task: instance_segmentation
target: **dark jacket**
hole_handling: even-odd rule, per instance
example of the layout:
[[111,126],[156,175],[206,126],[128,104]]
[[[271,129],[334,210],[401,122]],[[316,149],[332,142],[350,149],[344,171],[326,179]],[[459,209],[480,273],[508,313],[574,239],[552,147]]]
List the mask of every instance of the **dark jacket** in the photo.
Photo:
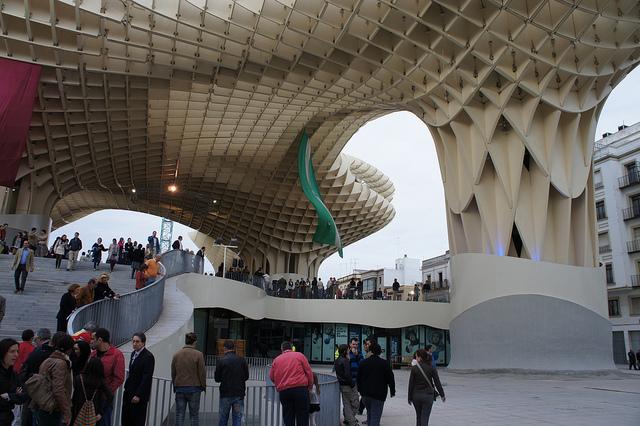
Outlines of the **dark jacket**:
[[420,366],[429,380],[429,382],[425,379],[419,368],[415,366],[412,367],[409,380],[408,393],[408,401],[424,399],[433,399],[433,395],[434,385],[441,397],[445,395],[436,369],[427,363],[420,363]]
[[[88,381],[83,377],[82,382],[80,379],[80,375],[75,375],[73,382],[72,411],[72,425],[78,413],[84,404],[86,400],[90,400],[93,396],[93,401],[96,413],[102,415],[108,402],[111,401],[112,395],[103,380],[99,385],[94,384]],[[84,383],[84,389],[86,392],[86,399],[82,384]]]
[[69,241],[68,249],[72,251],[78,251],[82,249],[82,243],[80,239],[75,237]]
[[60,304],[60,308],[56,317],[59,320],[64,320],[75,310],[76,306],[76,299],[71,293],[67,292],[61,297]]
[[[144,347],[133,363],[129,362],[129,371],[128,376],[124,384],[124,391],[134,396],[138,396],[142,403],[147,402],[150,396],[154,370],[155,366],[155,359],[153,354]],[[135,353],[131,353],[132,358]]]
[[43,343],[40,347],[36,349],[32,352],[24,363],[21,369],[20,375],[20,379],[23,383],[27,381],[33,374],[38,373],[41,365],[44,361],[50,357],[54,350],[48,343]]
[[635,354],[632,350],[628,352],[629,363],[636,363],[636,356]]
[[131,258],[132,261],[140,263],[144,263],[145,250],[141,248],[142,249],[135,249],[132,251]]
[[334,364],[336,375],[340,385],[343,386],[352,386],[353,388],[353,383],[350,366],[350,361],[345,357],[340,356],[336,360]]
[[220,397],[245,397],[245,384],[249,377],[248,366],[245,359],[239,356],[234,352],[228,352],[222,358],[217,359],[214,378],[216,382],[221,383],[220,388]]
[[358,390],[361,396],[368,397],[381,401],[385,401],[387,396],[387,386],[389,389],[391,397],[395,396],[395,382],[393,373],[389,362],[381,358],[377,355],[372,355],[361,362],[360,365],[357,378]]
[[96,286],[94,292],[94,301],[102,300],[103,299],[108,298],[112,298],[114,297],[116,293],[110,288],[108,284],[99,282]]
[[175,240],[172,245],[172,249],[176,250],[180,249],[180,242],[179,240]]
[[0,398],[0,425],[10,425],[13,418],[12,410],[15,404],[21,404],[26,401],[27,397],[26,393],[18,394],[16,389],[21,386],[18,376],[13,370],[12,368],[6,369],[0,364],[0,394],[7,393],[9,397],[8,401],[4,399]]
[[94,243],[92,247],[92,258],[95,260],[101,260],[102,252],[109,250],[105,248],[103,244],[100,244]]

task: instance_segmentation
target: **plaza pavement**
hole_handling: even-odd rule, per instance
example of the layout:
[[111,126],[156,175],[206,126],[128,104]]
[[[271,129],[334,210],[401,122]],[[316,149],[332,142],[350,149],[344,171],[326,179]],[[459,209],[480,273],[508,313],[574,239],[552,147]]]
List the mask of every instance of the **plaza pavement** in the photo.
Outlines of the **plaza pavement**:
[[[50,328],[55,333],[57,323],[56,317],[59,307],[60,299],[70,284],[75,283],[85,285],[90,278],[97,277],[104,272],[109,273],[109,264],[100,263],[99,271],[94,271],[91,261],[78,261],[75,271],[66,271],[66,259],[62,264],[63,269],[55,270],[55,259],[45,258],[35,258],[35,271],[28,275],[24,293],[19,295],[14,294],[14,272],[9,269],[14,256],[8,255],[0,255],[0,294],[6,298],[6,314],[0,325],[0,339],[9,337],[19,340],[23,329],[30,328],[34,330],[44,327]],[[116,265],[114,272],[110,274],[110,287],[115,291],[121,294],[135,290],[135,281],[130,278],[131,266],[121,265]]]
[[[464,373],[454,373],[443,369],[439,371],[447,399],[444,403],[439,399],[434,405],[429,425],[466,425],[471,424],[500,426],[505,425],[575,425],[640,426],[640,371],[619,370],[600,375]],[[415,411],[407,402],[409,370],[394,370],[397,394],[395,398],[387,399],[381,424],[394,426],[415,425]],[[367,417],[357,416],[361,420]]]

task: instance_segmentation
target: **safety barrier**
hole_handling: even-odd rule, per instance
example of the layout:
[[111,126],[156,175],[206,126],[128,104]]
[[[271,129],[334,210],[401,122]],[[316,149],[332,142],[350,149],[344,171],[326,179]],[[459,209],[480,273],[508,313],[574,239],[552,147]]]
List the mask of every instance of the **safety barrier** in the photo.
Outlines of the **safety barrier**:
[[[282,416],[282,410],[279,400],[279,396],[274,385],[260,381],[251,380],[247,382],[244,404],[243,424],[250,426],[278,426],[283,425]],[[147,412],[147,425],[173,425],[175,416],[175,396],[170,379],[154,377]],[[340,391],[338,382],[335,376],[318,373],[320,393],[320,412],[318,416],[317,426],[338,426],[340,421]],[[206,391],[201,394],[199,412],[200,424],[218,424],[217,419],[219,412],[219,400],[220,396],[218,384],[207,384]],[[122,409],[122,387],[116,394],[114,410],[113,426],[120,424]],[[189,415],[187,410],[184,424],[190,424],[187,420]],[[255,374],[251,370],[256,368],[250,368],[250,376]]]
[[112,344],[118,346],[128,341],[135,332],[148,330],[156,323],[162,312],[165,283],[165,279],[178,275],[191,272],[202,273],[203,265],[203,258],[184,251],[173,250],[163,254],[161,262],[166,267],[166,276],[139,290],[124,294],[117,299],[103,299],[84,306],[73,312],[68,321],[68,333],[73,334],[81,330],[87,322],[93,321],[100,327],[110,330]]

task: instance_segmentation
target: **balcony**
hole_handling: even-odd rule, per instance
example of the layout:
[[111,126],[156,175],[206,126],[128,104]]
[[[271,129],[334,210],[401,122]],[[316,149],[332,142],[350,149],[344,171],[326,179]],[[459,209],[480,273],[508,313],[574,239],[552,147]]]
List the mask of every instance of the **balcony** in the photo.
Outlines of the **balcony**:
[[633,253],[640,252],[640,239],[635,240],[627,241],[627,251],[629,254]]
[[640,287],[640,275],[631,275],[631,283],[632,287]]
[[633,171],[619,178],[618,179],[619,189],[625,188],[640,183],[640,171]]
[[[604,246],[599,246],[599,254],[604,254],[611,253],[612,251],[612,249],[610,245],[602,245]],[[640,245],[640,240],[639,243]]]
[[640,205],[636,205],[622,210],[623,216],[623,220],[628,220],[640,217]]

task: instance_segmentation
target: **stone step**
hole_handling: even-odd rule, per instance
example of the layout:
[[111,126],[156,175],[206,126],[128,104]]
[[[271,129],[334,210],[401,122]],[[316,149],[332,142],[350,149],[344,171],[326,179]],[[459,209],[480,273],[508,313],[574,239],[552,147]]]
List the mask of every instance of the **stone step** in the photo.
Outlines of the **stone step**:
[[93,270],[92,263],[88,261],[78,261],[76,271],[66,271],[66,260],[62,263],[63,269],[55,269],[55,259],[43,258],[35,258],[35,271],[28,275],[24,293],[19,295],[14,294],[14,275],[10,268],[14,256],[6,255],[0,255],[0,294],[6,298],[6,314],[0,325],[0,338],[10,337],[19,340],[23,329],[30,328],[34,330],[44,327],[50,328],[54,333],[56,328],[56,315],[58,311],[60,298],[65,293],[68,286],[73,283],[84,285],[92,277],[97,278],[101,273],[106,272],[110,274],[110,287],[115,291],[121,294],[133,291],[135,287],[135,281],[130,278],[131,268],[126,265],[116,265],[114,272],[110,272],[107,264],[101,264],[98,271]]

